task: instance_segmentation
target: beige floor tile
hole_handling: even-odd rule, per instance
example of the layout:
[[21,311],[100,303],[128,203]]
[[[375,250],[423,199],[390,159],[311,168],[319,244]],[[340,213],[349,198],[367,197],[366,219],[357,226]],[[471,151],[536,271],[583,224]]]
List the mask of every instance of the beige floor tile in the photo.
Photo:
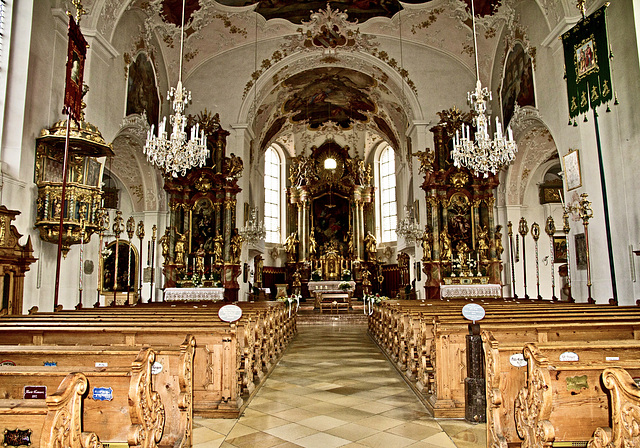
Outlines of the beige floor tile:
[[198,417],[194,417],[193,422],[194,428],[200,426],[208,428],[221,434],[227,435],[230,432],[237,422],[237,419],[209,419]]
[[352,408],[365,411],[371,413],[375,414],[379,414],[396,408],[394,406],[382,403],[378,401],[368,401],[357,406],[351,406]]
[[254,428],[252,428],[248,426],[246,426],[238,422],[229,433],[227,436],[227,439],[232,439],[257,432],[259,431]]
[[421,441],[424,442],[445,448],[456,448],[456,446],[448,435],[444,432],[441,432],[426,438]]
[[297,440],[295,443],[305,448],[335,448],[343,446],[349,444],[351,441],[344,439],[328,434],[324,433],[317,433]]
[[360,425],[356,423],[350,423],[345,425],[344,425],[325,431],[330,434],[352,441],[357,441],[363,439],[372,435],[380,432],[379,430],[372,428]]
[[321,415],[299,421],[298,424],[306,426],[314,429],[320,431],[325,431],[345,424],[348,422],[329,416]]
[[419,441],[443,431],[438,428],[432,428],[425,426],[413,423],[405,423],[389,429],[386,432],[394,434],[413,439],[415,441]]
[[298,408],[292,408],[272,415],[277,416],[275,417],[281,418],[290,422],[296,422],[319,415],[315,412],[311,412],[307,410]]
[[359,421],[359,424],[376,429],[382,430],[383,431],[399,425],[405,422],[391,418],[376,415]]
[[315,429],[311,428],[295,423],[291,423],[291,424],[280,426],[279,427],[267,430],[265,432],[282,439],[288,441],[294,441],[301,438],[317,433]]
[[289,423],[288,421],[269,415],[260,415],[262,416],[248,417],[244,417],[240,419],[240,423],[253,428],[261,431],[273,428],[284,425]]
[[371,448],[387,448],[391,447],[396,448],[402,448],[414,443],[415,440],[407,438],[393,434],[382,432],[358,441],[361,444]]
[[235,447],[242,448],[254,448],[258,447],[263,448],[270,448],[285,442],[285,441],[279,438],[263,432],[258,432],[228,440],[226,441]]
[[220,444],[224,441],[225,437],[226,436],[205,427],[200,427],[198,428],[194,428],[192,432],[192,441],[193,445],[196,445],[204,443],[208,443],[214,441],[219,440]]
[[269,400],[266,402],[254,405],[252,402],[252,409],[257,410],[266,414],[272,415],[279,412],[292,408],[293,406],[283,403]]

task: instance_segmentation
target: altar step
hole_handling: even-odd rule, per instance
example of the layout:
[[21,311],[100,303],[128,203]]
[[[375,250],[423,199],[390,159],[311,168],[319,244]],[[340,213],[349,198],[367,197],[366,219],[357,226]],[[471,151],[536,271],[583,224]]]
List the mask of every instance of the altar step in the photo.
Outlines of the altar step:
[[305,306],[301,304],[297,317],[297,325],[366,325],[368,316],[364,314],[362,305],[355,305],[353,310],[346,311],[342,310],[337,313],[335,312],[331,313],[326,311],[322,313],[318,310],[313,310],[311,306]]

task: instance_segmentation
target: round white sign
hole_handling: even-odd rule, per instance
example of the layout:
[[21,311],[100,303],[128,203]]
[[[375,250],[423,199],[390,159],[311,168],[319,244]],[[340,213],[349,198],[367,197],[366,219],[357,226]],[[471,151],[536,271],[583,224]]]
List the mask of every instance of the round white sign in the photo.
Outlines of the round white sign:
[[222,321],[230,322],[234,322],[240,319],[242,315],[242,310],[239,306],[235,305],[225,305],[220,308],[218,313],[219,317]]
[[155,375],[160,373],[163,369],[163,365],[160,363],[156,361],[157,362],[154,362],[151,368],[152,374]]
[[564,362],[567,361],[579,361],[579,356],[574,352],[570,352],[568,351],[563,353],[559,356],[559,360]]
[[524,358],[523,354],[521,353],[516,353],[510,356],[510,364],[517,368],[523,367],[527,365],[527,361]]
[[470,303],[465,305],[462,309],[462,315],[467,319],[473,321],[479,321],[485,317],[485,310],[480,304]]

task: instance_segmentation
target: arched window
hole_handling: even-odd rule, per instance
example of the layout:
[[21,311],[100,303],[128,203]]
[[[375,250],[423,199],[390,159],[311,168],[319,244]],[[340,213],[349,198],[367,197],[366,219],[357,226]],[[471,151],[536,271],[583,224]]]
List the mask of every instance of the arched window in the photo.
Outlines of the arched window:
[[280,230],[281,180],[281,159],[279,154],[273,147],[269,147],[266,151],[265,155],[264,180],[265,200],[264,215],[264,221],[266,229],[266,235],[265,242],[270,243],[280,243]]
[[396,241],[397,239],[396,233],[397,215],[396,188],[395,157],[395,153],[394,149],[387,145],[381,152],[379,158],[379,173],[378,186],[380,191],[378,204],[379,208],[381,239],[381,243]]

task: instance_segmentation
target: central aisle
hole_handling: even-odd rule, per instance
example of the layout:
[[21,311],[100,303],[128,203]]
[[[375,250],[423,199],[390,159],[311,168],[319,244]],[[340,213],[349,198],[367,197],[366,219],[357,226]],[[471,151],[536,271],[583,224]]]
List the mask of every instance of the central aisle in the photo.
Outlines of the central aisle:
[[325,326],[318,325],[298,325],[298,334],[270,376],[238,420],[208,419],[194,418],[194,448],[303,447],[309,448],[404,447],[485,447],[485,425],[472,425],[456,420],[434,420],[366,333],[366,327],[359,325]]

